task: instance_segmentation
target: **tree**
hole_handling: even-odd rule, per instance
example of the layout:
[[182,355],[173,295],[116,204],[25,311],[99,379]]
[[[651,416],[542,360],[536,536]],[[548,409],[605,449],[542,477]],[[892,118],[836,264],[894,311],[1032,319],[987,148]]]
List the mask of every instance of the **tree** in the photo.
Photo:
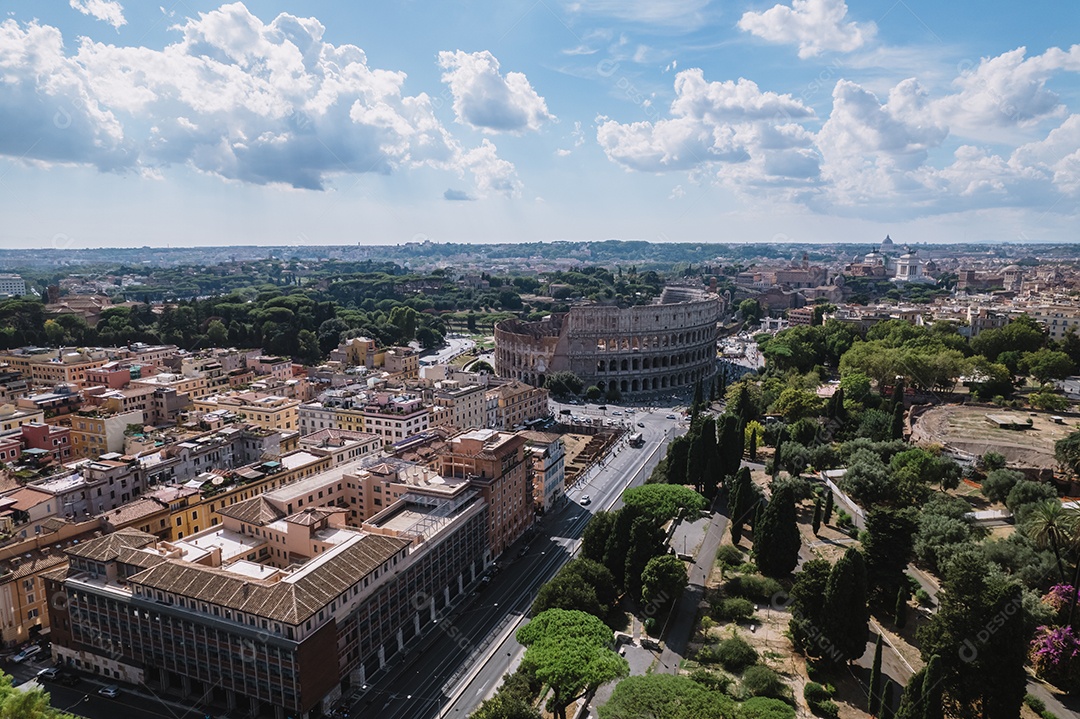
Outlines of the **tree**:
[[595,385],[590,385],[586,390],[586,398],[591,401],[596,401],[603,395],[599,387]]
[[557,371],[546,376],[544,385],[553,395],[561,397],[578,395],[584,387],[583,381],[574,372],[568,371]]
[[722,481],[726,482],[727,478],[736,476],[742,463],[742,442],[744,437],[743,420],[737,415],[730,413],[725,413],[720,419],[717,426],[718,430],[717,451],[719,458],[719,468],[717,472]]
[[874,716],[879,716],[882,703],[882,655],[883,647],[882,636],[879,632],[876,639],[874,657],[872,665],[869,684],[868,713]]
[[705,509],[707,505],[703,497],[693,490],[680,485],[652,484],[629,488],[622,493],[623,506],[638,515],[645,516],[658,525],[676,517],[680,510],[697,513]]
[[[641,515],[636,518],[631,526],[630,538],[625,559],[624,586],[631,596],[638,599],[642,598],[642,586],[644,570],[651,559],[663,554],[665,550],[663,530],[649,516]],[[673,485],[647,485],[653,487],[669,487]]]
[[904,572],[913,555],[914,541],[917,525],[909,510],[897,510],[881,507],[874,507],[866,514],[866,534],[863,543],[868,583],[871,591],[874,595],[892,597],[897,589],[904,581]]
[[830,648],[821,630],[824,625],[825,607],[823,601],[830,572],[831,566],[826,560],[814,559],[805,562],[796,577],[789,595],[792,618],[789,623],[793,644],[798,651],[807,656],[819,656]]
[[822,501],[819,495],[815,502],[814,512],[812,520],[812,531],[815,536],[818,535],[821,523],[822,513]]
[[744,439],[746,447],[746,454],[751,462],[757,462],[757,451],[760,439],[763,437],[764,429],[762,425],[755,420],[751,420],[746,425],[744,432]]
[[738,714],[738,707],[732,699],[721,692],[712,690],[685,675],[651,673],[627,678],[617,684],[609,700],[598,709],[601,719],[686,719],[729,719]]
[[592,517],[586,525],[582,535],[581,557],[603,563],[609,539],[615,523],[617,512],[609,512],[600,510]]
[[822,407],[822,400],[813,392],[792,387],[787,387],[780,394],[770,408],[770,412],[785,417],[789,422],[793,422],[804,417],[815,416],[821,413]]
[[825,616],[825,633],[835,650],[835,656],[830,658],[834,661],[851,661],[863,655],[869,635],[869,614],[867,600],[867,586],[865,566],[861,551],[851,546],[831,570],[824,594]]
[[926,715],[925,706],[923,702],[923,688],[925,680],[926,670],[925,666],[909,678],[902,694],[899,708],[896,714],[896,719],[925,719]]
[[902,628],[906,625],[908,606],[908,587],[902,586],[897,589],[897,592],[894,613],[894,623],[898,628]]
[[213,319],[207,327],[207,340],[209,344],[215,347],[224,347],[228,345],[228,331],[224,323],[218,319]]
[[1022,473],[1014,470],[1004,469],[994,469],[988,473],[981,485],[981,492],[992,502],[1004,502],[1009,493],[1017,483],[1025,477]]
[[[1061,553],[1062,547],[1068,545],[1071,541],[1077,526],[1074,513],[1067,511],[1057,499],[1050,499],[1033,505],[1023,525],[1023,532],[1040,547],[1049,547],[1054,554],[1060,582],[1064,584],[1066,579]],[[1013,496],[1011,491],[1009,497]]]
[[1069,355],[1063,352],[1051,350],[1044,347],[1033,352],[1026,352],[1021,358],[1019,365],[1020,370],[1034,378],[1041,384],[1045,384],[1055,380],[1063,379],[1074,373],[1075,365]]
[[880,715],[882,719],[893,719],[894,715],[895,690],[896,684],[886,676],[884,679],[885,687],[884,689]]
[[792,441],[788,441],[783,444],[782,451],[779,461],[780,465],[784,469],[793,477],[797,477],[803,473],[808,465],[810,460],[810,452],[807,447],[800,443]]
[[781,462],[781,452],[783,445],[783,437],[784,429],[782,426],[778,433],[774,450],[772,470],[772,477],[775,479],[779,474]]
[[763,316],[763,310],[758,300],[748,299],[742,301],[738,307],[738,311],[746,324],[755,324],[759,322]]
[[760,571],[767,576],[779,577],[789,574],[797,565],[801,540],[797,525],[794,493],[789,484],[779,485],[763,512],[760,526],[755,526],[754,541],[755,560]]
[[760,500],[760,496],[752,482],[750,468],[742,467],[736,477],[730,497],[729,505],[730,509],[730,530],[733,544],[738,545],[746,522],[750,520],[756,507]]
[[716,434],[715,419],[709,415],[699,419],[697,424],[692,423],[692,429],[690,435],[690,447],[687,460],[687,471],[685,483],[691,485],[699,492],[707,496],[712,494],[707,490],[710,485],[715,488],[714,475],[717,457]]
[[668,482],[679,484],[683,482],[687,476],[687,467],[691,445],[691,438],[685,434],[673,439],[669,444],[666,456],[668,476]]
[[1080,474],[1080,431],[1074,431],[1064,438],[1055,442],[1055,458],[1060,465],[1074,474]]
[[499,691],[495,696],[482,702],[478,708],[469,715],[469,719],[542,719],[541,713],[528,702],[520,698],[506,695]]
[[939,657],[941,681],[932,681],[929,673],[925,678],[924,693],[940,686],[942,698],[934,704],[943,708],[945,715],[963,719],[1017,717],[1025,692],[1026,678],[1024,668],[1031,630],[1026,629],[1021,587],[1018,582],[993,571],[979,547],[969,546],[956,551],[945,566],[937,611],[917,634],[919,647],[924,659],[929,663],[935,654]]
[[516,633],[516,640],[527,648],[522,663],[530,669],[550,688],[552,695],[547,708],[559,719],[566,719],[566,707],[582,695],[610,681],[628,674],[629,667],[625,659],[609,648],[613,633],[599,618],[583,612],[551,609],[536,616]]
[[532,605],[531,614],[536,615],[553,608],[581,611],[601,618],[605,616],[606,612],[597,599],[596,590],[579,577],[561,572],[550,580],[542,585]]
[[642,601],[649,605],[660,607],[669,607],[686,587],[688,582],[688,577],[685,564],[674,555],[666,554],[650,559],[643,570],[641,578],[642,586]]
[[903,435],[905,410],[903,403],[902,402],[895,404],[893,411],[892,420],[890,428],[890,434],[892,439],[903,439]]
[[1038,505],[1046,504],[1046,500],[1057,500],[1057,491],[1047,483],[1023,479],[1017,482],[1010,491],[1006,498],[1006,506],[1013,514],[1018,524],[1024,524],[1029,512]]
[[823,520],[825,524],[829,524],[831,521],[834,503],[834,495],[831,489],[826,495]]

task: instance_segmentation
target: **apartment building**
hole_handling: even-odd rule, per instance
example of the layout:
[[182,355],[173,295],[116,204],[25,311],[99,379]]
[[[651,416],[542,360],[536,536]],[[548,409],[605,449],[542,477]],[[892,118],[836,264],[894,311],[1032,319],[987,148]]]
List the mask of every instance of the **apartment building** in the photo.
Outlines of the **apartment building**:
[[535,431],[524,431],[519,434],[526,439],[526,450],[530,463],[530,479],[534,504],[537,509],[547,513],[565,500],[565,446],[560,435]]
[[448,442],[448,451],[440,457],[440,475],[447,478],[468,479],[481,493],[488,506],[488,542],[493,556],[497,557],[531,525],[534,517],[532,495],[524,449],[526,440],[518,435],[491,429],[476,429],[452,437]]
[[430,418],[430,408],[424,405],[420,397],[408,396],[390,396],[386,394],[379,394],[375,400],[360,410],[363,420],[362,431],[382,436],[386,445],[390,445],[397,441],[421,432],[429,428]]
[[0,295],[16,297],[21,297],[27,293],[25,280],[18,275],[14,274],[0,274]]
[[502,430],[508,430],[518,427],[524,427],[528,422],[546,417],[550,414],[548,399],[550,395],[546,389],[533,387],[517,380],[489,389],[487,395],[492,402],[494,413],[493,423],[487,426]]
[[416,379],[419,375],[419,355],[417,351],[409,347],[397,346],[386,350],[383,359],[383,369],[393,377],[400,379]]
[[150,534],[127,529],[68,549],[69,567],[46,574],[48,590],[66,598],[50,605],[53,653],[59,662],[108,678],[146,684],[158,692],[175,692],[226,706],[228,711],[262,717],[308,717],[324,712],[349,688],[362,685],[433,626],[440,611],[466,594],[486,562],[485,503],[469,489],[449,497],[426,496],[403,499],[357,530],[347,526],[342,509],[307,507],[288,514],[262,496],[227,508],[220,526],[175,542],[165,542]]
[[444,380],[435,383],[432,395],[433,403],[431,424],[438,426],[444,426],[459,430],[487,427],[488,414],[485,396],[487,389],[478,385],[465,385],[453,380]]
[[205,397],[194,401],[194,411],[205,413],[225,411],[234,413],[245,421],[253,423],[270,430],[294,431],[299,429],[299,401],[278,396],[246,392],[236,392]]
[[11,404],[0,405],[0,433],[4,433],[18,428],[25,424],[44,423],[45,419],[44,410],[36,407],[22,407]]
[[135,410],[124,412],[117,412],[102,408],[93,410],[82,410],[71,416],[71,438],[76,458],[96,458],[107,453],[118,453],[123,451],[125,434],[129,425],[143,426],[146,417],[142,410]]
[[[325,429],[339,429],[335,418],[337,409],[325,406],[320,402],[302,403],[298,408],[298,422],[301,435],[305,435]],[[362,427],[362,417],[360,421]]]
[[0,404],[9,403],[13,403],[20,397],[26,395],[29,391],[29,385],[21,372],[17,371],[12,371],[0,368]]
[[322,429],[300,437],[299,446],[305,449],[317,449],[330,454],[331,458],[331,466],[336,466],[377,453],[382,449],[384,443],[380,436],[374,434],[335,429]]
[[48,456],[50,461],[55,464],[62,464],[72,460],[74,450],[72,433],[69,427],[58,426],[41,423],[30,423],[22,425],[19,429],[19,435],[23,455],[37,455],[39,459],[39,464],[44,455]]
[[51,386],[62,384],[85,386],[87,371],[102,366],[110,360],[108,356],[103,350],[83,351],[71,351],[34,348],[23,349],[0,353],[0,359],[7,364],[9,369],[21,372],[23,376],[35,384]]
[[210,394],[212,390],[206,377],[200,374],[189,376],[173,373],[162,373],[151,376],[131,380],[131,386],[149,387],[160,390],[172,390],[178,395],[186,395],[192,400],[200,399]]

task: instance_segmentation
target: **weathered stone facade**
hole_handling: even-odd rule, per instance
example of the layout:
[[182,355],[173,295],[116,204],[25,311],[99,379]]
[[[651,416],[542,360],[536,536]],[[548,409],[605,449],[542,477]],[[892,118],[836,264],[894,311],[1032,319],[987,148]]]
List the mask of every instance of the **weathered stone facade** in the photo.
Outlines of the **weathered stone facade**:
[[540,386],[550,372],[573,371],[587,386],[594,385],[606,392],[614,382],[621,394],[628,397],[643,396],[692,388],[697,381],[710,378],[715,370],[717,325],[721,312],[721,301],[717,296],[679,288],[666,288],[659,303],[624,308],[600,305],[580,306],[538,322],[506,320],[495,326],[495,370],[497,375]]

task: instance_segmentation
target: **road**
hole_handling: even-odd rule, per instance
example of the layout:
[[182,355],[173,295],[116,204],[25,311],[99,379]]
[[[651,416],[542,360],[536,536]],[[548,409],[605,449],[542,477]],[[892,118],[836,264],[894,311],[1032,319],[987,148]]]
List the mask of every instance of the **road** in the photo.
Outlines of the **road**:
[[503,570],[450,617],[441,619],[438,628],[425,636],[400,659],[354,698],[352,706],[364,715],[375,713],[382,719],[430,719],[437,716],[465,717],[494,689],[522,649],[512,638],[516,628],[522,624],[537,590],[576,552],[582,530],[595,510],[617,507],[624,487],[643,483],[662,456],[668,438],[677,430],[677,421],[665,419],[668,409],[653,413],[636,412],[646,446],[636,449],[621,445],[605,464],[581,480],[569,495],[573,501],[590,494],[591,502],[586,508],[570,500],[544,518],[531,538],[520,540],[498,560]]
[[425,363],[444,364],[448,364],[455,357],[474,348],[476,343],[472,340],[465,337],[453,336],[446,339],[447,346],[432,355],[428,355],[423,358]]

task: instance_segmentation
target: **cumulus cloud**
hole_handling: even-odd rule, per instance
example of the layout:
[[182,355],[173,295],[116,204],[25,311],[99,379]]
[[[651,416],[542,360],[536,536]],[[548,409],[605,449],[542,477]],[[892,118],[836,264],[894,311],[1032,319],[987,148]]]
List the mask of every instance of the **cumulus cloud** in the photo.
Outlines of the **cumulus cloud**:
[[459,50],[455,52],[444,51],[439,53],[439,65],[446,71],[442,76],[442,81],[448,84],[454,99],[453,104],[458,122],[486,132],[520,132],[538,130],[545,121],[554,119],[547,109],[544,99],[536,93],[523,73],[511,72],[501,75],[498,60],[488,51],[468,53]]
[[70,0],[70,6],[74,9],[83,14],[105,22],[117,29],[126,24],[121,3],[115,0]]
[[791,96],[761,91],[755,82],[741,78],[737,81],[707,82],[701,70],[696,68],[679,72],[675,79],[675,98],[671,104],[669,119],[623,124],[605,117],[598,118],[597,140],[609,158],[629,169],[650,172],[704,169],[719,163],[747,163],[757,158],[764,162],[764,154],[809,145],[811,137],[801,126],[789,122],[793,118],[809,118],[814,115],[811,109]]
[[472,201],[476,199],[463,190],[449,188],[443,194],[444,199],[448,201]]
[[1042,54],[1026,58],[1026,48],[1021,47],[992,58],[982,58],[977,64],[961,63],[962,72],[953,83],[956,92],[944,97],[934,105],[935,116],[941,121],[948,122],[954,131],[969,137],[998,138],[1002,129],[1029,127],[1045,119],[1065,116],[1065,108],[1057,94],[1045,86],[1054,73],[1061,71],[1080,72],[1080,45],[1074,45],[1067,51],[1054,47]]
[[816,56],[826,51],[850,52],[864,46],[876,33],[876,25],[872,22],[860,23],[852,21],[845,22],[848,10],[845,0],[792,0],[792,6],[778,4],[763,12],[745,12],[738,23],[738,28],[772,43],[797,45],[799,57],[804,58]]
[[478,194],[517,192],[514,165],[497,157],[489,144],[468,150],[436,118],[430,96],[404,94],[405,73],[371,67],[362,49],[352,45],[335,46],[323,40],[324,27],[315,19],[282,14],[266,24],[237,2],[187,20],[175,28],[181,38],[159,51],[142,47],[119,47],[82,38],[74,53],[66,53],[59,30],[34,23],[21,27],[11,19],[0,25],[0,121],[0,153],[29,160],[86,164],[112,171],[154,172],[175,163],[227,179],[258,184],[284,183],[298,188],[323,189],[328,179],[344,173],[388,173],[420,166],[473,175]]

